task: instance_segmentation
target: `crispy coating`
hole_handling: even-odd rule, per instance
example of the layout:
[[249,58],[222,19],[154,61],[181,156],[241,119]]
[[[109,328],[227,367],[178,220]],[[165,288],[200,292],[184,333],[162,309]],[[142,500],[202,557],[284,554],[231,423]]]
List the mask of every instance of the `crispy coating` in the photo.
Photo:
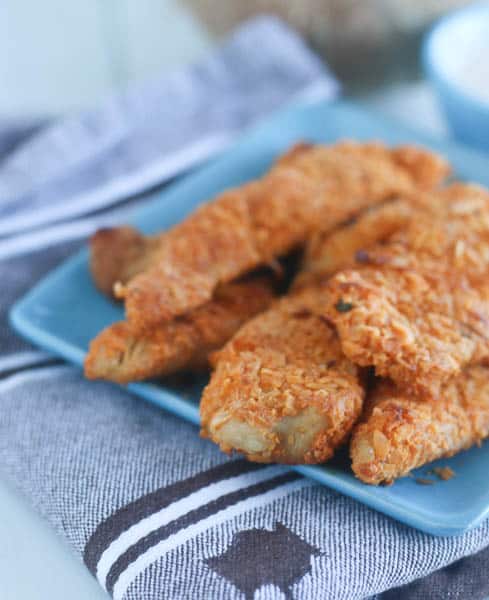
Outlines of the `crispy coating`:
[[264,277],[255,277],[243,282],[227,284],[217,290],[212,300],[184,316],[162,324],[144,335],[134,334],[129,324],[123,321],[115,323],[104,330],[91,342],[89,351],[85,360],[85,375],[90,379],[103,379],[123,383],[168,375],[183,369],[201,369],[207,365],[209,353],[222,347],[227,340],[234,334],[245,321],[267,308],[273,297],[271,279]]
[[345,441],[362,408],[364,392],[359,369],[343,356],[335,331],[319,315],[322,305],[322,290],[310,287],[293,296],[281,299],[271,309],[248,322],[214,358],[215,370],[201,400],[202,435],[213,440],[226,452],[237,451],[243,454],[250,460],[259,462],[302,463],[321,463],[330,458],[339,444]]
[[325,316],[336,326],[344,353],[354,362],[362,366],[374,366],[378,375],[389,377],[412,394],[436,395],[442,383],[459,374],[464,366],[485,360],[489,355],[489,194],[480,187],[457,184],[433,197],[434,211],[419,211],[406,228],[394,234],[387,244],[379,244],[363,256],[363,264],[335,275],[329,282],[325,305]]
[[[317,145],[302,142],[293,146],[276,161],[277,166],[294,166],[315,177],[322,174],[336,179],[349,187],[360,185],[365,186],[367,182],[361,180],[372,176],[372,181],[368,182],[370,189],[378,183],[379,189],[395,176],[392,166],[398,167],[402,178],[406,177],[420,189],[434,189],[450,174],[450,167],[444,158],[437,154],[415,145],[401,145],[390,149],[380,142],[360,143],[349,140],[345,140],[330,146]],[[350,174],[345,169],[345,159],[350,162]],[[311,160],[311,150],[317,154],[315,160]],[[364,166],[370,170],[364,171]]]
[[360,144],[346,142],[329,147],[301,145],[289,152],[261,179],[223,193],[213,201],[203,205],[181,223],[170,230],[160,239],[157,261],[116,290],[117,295],[125,300],[127,318],[134,330],[142,331],[190,310],[210,299],[216,286],[231,280],[260,265],[268,263],[303,243],[317,228],[330,229],[367,206],[384,201],[415,186],[434,186],[444,178],[448,170],[446,163],[427,151],[410,147],[390,150],[379,144]]
[[360,263],[368,258],[366,250],[379,241],[385,240],[397,231],[408,224],[411,219],[416,208],[409,199],[405,198],[392,201],[378,207],[369,208],[352,222],[347,222],[331,232],[317,232],[307,243],[301,268],[294,281],[294,287],[299,288],[330,276],[341,269]]
[[445,217],[452,204],[458,203],[458,210],[467,210],[463,199],[460,203],[458,196],[460,192],[464,198],[469,190],[478,196],[481,189],[455,184],[439,190],[436,196],[425,190],[416,190],[380,205],[368,207],[352,220],[342,224],[332,231],[318,231],[307,242],[300,271],[294,282],[295,287],[308,285],[332,275],[341,269],[369,262],[368,249],[379,242],[384,242],[418,218],[419,212],[423,211],[424,224],[428,219]]
[[388,483],[407,474],[413,469],[437,459],[451,456],[480,442],[489,435],[489,367],[473,366],[467,368],[463,373],[443,386],[437,398],[427,400],[414,397],[396,388],[392,383],[384,381],[377,386],[368,402],[364,422],[355,427],[350,445],[353,472],[359,479],[370,484]]

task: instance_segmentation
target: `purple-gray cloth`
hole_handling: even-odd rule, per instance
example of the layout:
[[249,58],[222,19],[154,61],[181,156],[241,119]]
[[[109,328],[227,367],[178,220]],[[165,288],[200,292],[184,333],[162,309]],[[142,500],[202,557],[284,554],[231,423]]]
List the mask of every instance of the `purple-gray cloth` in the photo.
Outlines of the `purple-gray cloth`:
[[319,485],[282,466],[252,464],[239,459],[227,459],[210,443],[199,438],[196,428],[149,405],[116,386],[85,381],[77,368],[68,366],[16,337],[7,324],[8,307],[50,270],[85,243],[87,235],[102,224],[123,222],[148,190],[221,149],[255,121],[287,103],[333,98],[339,88],[327,69],[290,29],[270,17],[247,23],[214,54],[198,64],[158,78],[106,101],[96,110],[51,124],[0,122],[0,405],[0,463],[2,471],[72,546],[99,582],[114,598],[127,600],[180,599],[261,599],[482,598],[489,594],[489,580],[484,574],[489,561],[489,522],[460,537],[439,538],[415,531],[347,497]]

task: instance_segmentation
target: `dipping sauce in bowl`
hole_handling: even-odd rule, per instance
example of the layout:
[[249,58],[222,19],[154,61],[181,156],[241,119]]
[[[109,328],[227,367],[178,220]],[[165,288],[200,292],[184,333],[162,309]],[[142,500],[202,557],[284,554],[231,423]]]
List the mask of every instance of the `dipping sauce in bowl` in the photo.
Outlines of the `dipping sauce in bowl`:
[[472,5],[446,17],[437,23],[426,37],[423,50],[423,57],[425,69],[436,90],[450,126],[455,137],[467,144],[489,151],[489,1]]

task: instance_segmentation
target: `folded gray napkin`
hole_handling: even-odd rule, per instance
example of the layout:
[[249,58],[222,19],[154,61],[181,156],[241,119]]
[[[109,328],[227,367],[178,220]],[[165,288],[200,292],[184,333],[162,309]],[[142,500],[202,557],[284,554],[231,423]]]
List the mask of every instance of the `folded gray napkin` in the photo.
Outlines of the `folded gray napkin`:
[[[348,498],[304,478],[282,466],[253,464],[223,456],[212,444],[199,438],[197,429],[112,385],[85,381],[77,368],[59,364],[54,358],[17,338],[6,325],[9,305],[52,268],[82,245],[88,233],[101,224],[120,222],[140,199],[123,203],[223,147],[245,127],[285,103],[313,97],[332,98],[338,86],[325,69],[290,29],[267,17],[247,24],[211,57],[198,65],[158,79],[111,99],[95,111],[63,121],[37,132],[33,125],[0,129],[0,147],[6,150],[0,161],[0,256],[0,465],[3,472],[59,532],[67,538],[104,589],[117,599],[277,599],[281,598],[352,599],[372,596],[422,577],[421,581],[385,595],[406,598],[436,597],[483,598],[489,591],[488,581],[479,574],[489,561],[488,551],[449,570],[436,571],[489,545],[489,522],[458,538],[436,538],[408,528]],[[117,208],[100,212],[117,203]]]

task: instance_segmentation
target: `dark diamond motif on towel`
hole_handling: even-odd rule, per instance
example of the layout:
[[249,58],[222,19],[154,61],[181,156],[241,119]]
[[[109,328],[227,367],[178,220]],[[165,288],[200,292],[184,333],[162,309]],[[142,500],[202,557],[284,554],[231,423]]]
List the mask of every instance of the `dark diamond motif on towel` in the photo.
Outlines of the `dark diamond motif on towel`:
[[238,532],[234,537],[230,547],[221,555],[207,559],[206,563],[210,568],[236,586],[239,590],[245,594],[246,600],[253,600],[254,592],[264,585],[269,584],[275,585],[282,591],[286,598],[291,599],[291,587],[311,570],[311,558],[321,554],[318,549],[303,540],[281,523],[276,523],[274,531],[262,529],[252,529]]

